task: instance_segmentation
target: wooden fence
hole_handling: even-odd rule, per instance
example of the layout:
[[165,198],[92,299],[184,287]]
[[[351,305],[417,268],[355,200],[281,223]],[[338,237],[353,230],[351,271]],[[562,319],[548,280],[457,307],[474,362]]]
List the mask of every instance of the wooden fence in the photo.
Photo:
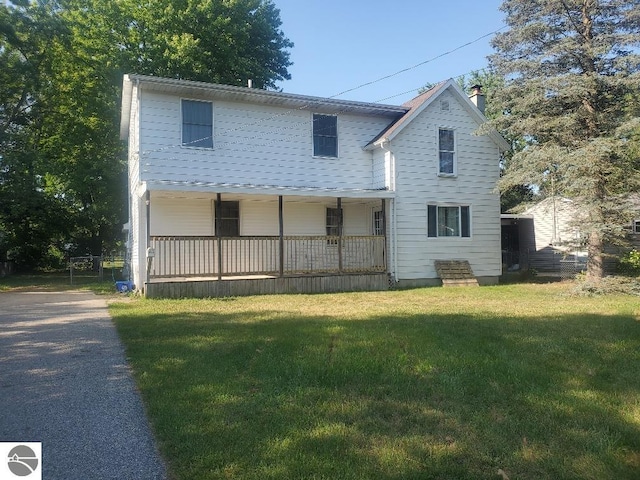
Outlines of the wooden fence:
[[378,273],[386,271],[385,260],[385,236],[286,236],[281,239],[276,236],[242,237],[182,236],[152,236],[150,245],[154,251],[149,266],[149,278],[229,276],[238,275],[271,275],[276,276],[310,274],[343,273]]

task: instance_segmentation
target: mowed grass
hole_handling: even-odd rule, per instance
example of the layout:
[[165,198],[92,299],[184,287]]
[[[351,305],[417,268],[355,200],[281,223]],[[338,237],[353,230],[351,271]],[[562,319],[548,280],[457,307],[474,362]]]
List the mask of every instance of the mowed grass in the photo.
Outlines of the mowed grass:
[[568,284],[525,285],[452,289],[435,288],[385,292],[164,301],[139,299],[110,305],[163,453],[175,479],[505,479],[632,479],[640,479],[640,305],[636,296],[581,298],[567,296]]

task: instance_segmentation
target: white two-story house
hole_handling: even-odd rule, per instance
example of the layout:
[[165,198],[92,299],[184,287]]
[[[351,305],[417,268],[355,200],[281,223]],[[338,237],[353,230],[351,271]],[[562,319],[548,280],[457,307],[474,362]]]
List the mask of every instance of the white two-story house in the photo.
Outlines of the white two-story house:
[[495,283],[501,272],[499,195],[495,192],[501,152],[510,147],[497,133],[477,136],[476,131],[486,118],[454,81],[444,82],[401,106],[322,98],[248,88],[127,74],[123,83],[121,137],[128,140],[129,200],[129,265],[133,284],[150,296],[215,296],[257,293],[336,291],[440,284],[434,264],[435,260],[467,260],[480,283]]

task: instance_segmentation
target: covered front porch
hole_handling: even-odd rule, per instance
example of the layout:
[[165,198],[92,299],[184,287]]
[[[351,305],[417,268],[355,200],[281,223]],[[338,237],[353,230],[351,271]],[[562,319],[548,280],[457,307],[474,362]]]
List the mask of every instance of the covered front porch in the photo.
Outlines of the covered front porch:
[[[272,293],[306,293],[363,290],[379,290],[388,288],[387,222],[388,198],[378,198],[369,191],[365,198],[318,195],[274,195],[231,193],[178,192],[162,190],[147,190],[144,200],[148,233],[145,254],[145,295],[149,297],[212,297]],[[385,192],[376,192],[379,197]]]

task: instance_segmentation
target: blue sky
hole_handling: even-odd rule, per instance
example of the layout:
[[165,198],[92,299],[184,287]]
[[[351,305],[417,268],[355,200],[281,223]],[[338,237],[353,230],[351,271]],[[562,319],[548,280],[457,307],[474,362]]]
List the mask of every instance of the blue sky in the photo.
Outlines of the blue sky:
[[[504,26],[504,14],[499,10],[502,0],[450,0],[443,2],[428,0],[398,0],[394,2],[377,0],[274,0],[283,23],[281,27],[285,34],[295,45],[291,50],[291,59],[294,63],[289,69],[293,79],[278,84],[285,92],[328,97],[415,65],[452,50]],[[380,82],[340,95],[341,99],[400,104],[415,96],[418,88],[428,82],[433,83],[486,67],[486,56],[492,53],[489,36],[455,52]]]

